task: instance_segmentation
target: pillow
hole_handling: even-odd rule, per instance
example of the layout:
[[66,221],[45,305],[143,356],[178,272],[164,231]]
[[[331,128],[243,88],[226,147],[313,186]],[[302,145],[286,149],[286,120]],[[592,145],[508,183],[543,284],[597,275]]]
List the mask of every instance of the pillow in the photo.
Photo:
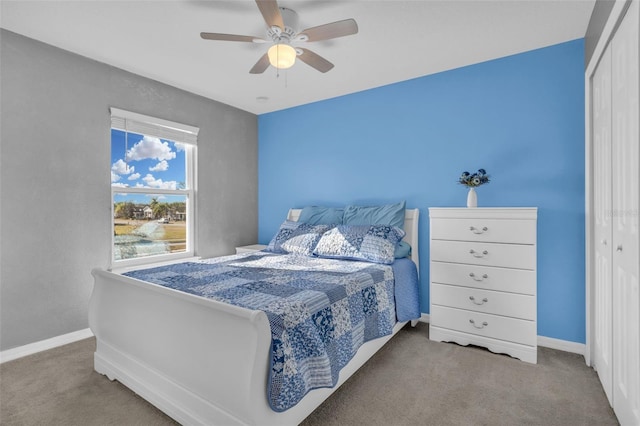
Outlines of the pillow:
[[396,247],[394,255],[395,259],[406,258],[404,257],[409,257],[411,252],[411,246],[407,243],[404,241],[400,241]]
[[397,244],[404,237],[405,232],[398,227],[385,225],[339,225],[323,234],[312,253],[320,257],[331,258],[369,261],[375,263],[391,264],[395,259],[394,255]]
[[346,225],[384,225],[395,226],[403,230],[405,215],[406,201],[397,203],[377,206],[356,206],[350,205],[345,208],[342,223]]
[[264,250],[269,252],[280,253],[288,253],[301,254],[311,256],[315,247],[323,233],[329,230],[331,227],[327,225],[313,225],[293,221],[285,220],[276,234]]
[[302,208],[298,222],[307,223],[314,225],[323,224],[342,224],[343,220],[343,216],[344,208],[337,208],[312,206]]

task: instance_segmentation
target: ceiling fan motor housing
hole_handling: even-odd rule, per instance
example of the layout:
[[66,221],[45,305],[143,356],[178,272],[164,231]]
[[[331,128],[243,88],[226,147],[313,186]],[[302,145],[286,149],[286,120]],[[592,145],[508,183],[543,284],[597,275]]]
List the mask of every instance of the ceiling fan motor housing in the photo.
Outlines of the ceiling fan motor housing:
[[273,26],[267,30],[268,36],[276,43],[284,43],[289,44],[299,31],[299,21],[298,14],[293,10],[288,8],[280,7],[279,9],[281,14],[284,26],[284,30],[276,26]]

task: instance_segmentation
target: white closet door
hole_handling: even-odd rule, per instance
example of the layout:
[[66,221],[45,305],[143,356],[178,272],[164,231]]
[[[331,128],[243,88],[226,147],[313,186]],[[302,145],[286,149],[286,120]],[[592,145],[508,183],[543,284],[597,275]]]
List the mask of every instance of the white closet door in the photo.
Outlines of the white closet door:
[[594,354],[593,365],[598,374],[610,404],[612,405],[612,298],[611,279],[612,275],[611,260],[612,229],[611,146],[611,50],[608,48],[602,57],[592,80],[593,160],[594,244],[594,294]]
[[613,408],[622,425],[640,425],[640,293],[639,289],[640,257],[639,221],[640,211],[640,175],[639,171],[640,157],[640,145],[639,72],[640,54],[639,35],[640,13],[638,1],[633,1],[612,41],[612,159],[613,213],[612,230],[614,246],[612,251],[613,285]]

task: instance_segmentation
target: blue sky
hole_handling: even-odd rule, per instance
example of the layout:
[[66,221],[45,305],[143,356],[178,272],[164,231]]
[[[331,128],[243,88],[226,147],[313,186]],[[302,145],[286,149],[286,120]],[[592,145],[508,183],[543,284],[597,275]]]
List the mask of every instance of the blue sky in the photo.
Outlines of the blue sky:
[[[129,195],[117,194],[115,202],[126,200],[143,203],[148,203],[154,196],[162,201],[176,201],[152,193],[153,188],[172,189],[183,189],[186,179],[186,156],[183,144],[173,142],[168,140],[111,129],[112,144],[111,157],[111,183],[113,187],[130,187],[151,188],[148,195],[133,194]],[[185,197],[180,197],[182,201]]]

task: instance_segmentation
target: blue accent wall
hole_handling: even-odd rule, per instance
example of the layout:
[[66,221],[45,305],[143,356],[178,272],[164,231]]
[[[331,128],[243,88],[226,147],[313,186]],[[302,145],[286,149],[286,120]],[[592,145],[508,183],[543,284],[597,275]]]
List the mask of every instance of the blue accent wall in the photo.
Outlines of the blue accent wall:
[[466,206],[466,188],[456,183],[460,173],[484,168],[491,176],[491,182],[477,190],[479,207],[525,206],[538,207],[538,335],[581,343],[585,343],[584,82],[584,41],[580,39],[557,45],[336,98],[259,116],[259,241],[267,244],[284,219],[289,208],[310,205],[376,204],[406,200],[408,208],[420,208],[421,300],[422,312],[428,312],[429,207]]

